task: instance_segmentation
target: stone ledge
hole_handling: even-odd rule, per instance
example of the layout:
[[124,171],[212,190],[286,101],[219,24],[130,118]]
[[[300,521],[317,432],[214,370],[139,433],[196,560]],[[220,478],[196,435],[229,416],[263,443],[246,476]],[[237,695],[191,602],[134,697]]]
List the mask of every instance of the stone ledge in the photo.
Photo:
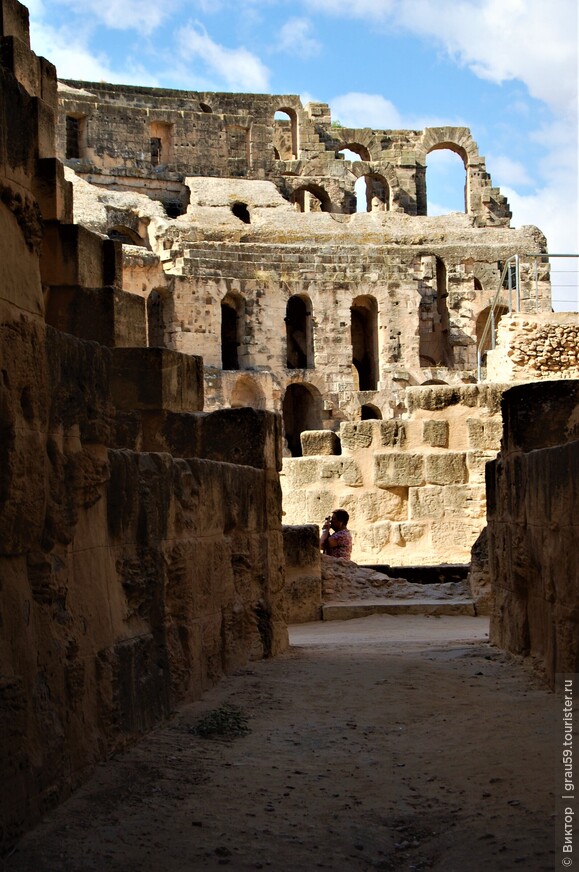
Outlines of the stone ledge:
[[438,601],[426,600],[402,600],[386,602],[382,599],[360,603],[326,602],[322,607],[322,617],[323,621],[338,620],[346,620],[363,617],[373,614],[387,614],[391,615],[408,614],[435,615],[461,615],[476,616],[475,606],[472,600]]

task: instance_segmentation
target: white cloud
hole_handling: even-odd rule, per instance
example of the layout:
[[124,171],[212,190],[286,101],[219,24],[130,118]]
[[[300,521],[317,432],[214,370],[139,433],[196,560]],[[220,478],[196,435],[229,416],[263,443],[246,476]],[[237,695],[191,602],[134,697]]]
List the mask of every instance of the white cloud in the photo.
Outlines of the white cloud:
[[36,54],[46,57],[56,66],[59,78],[65,78],[89,81],[103,81],[126,84],[158,85],[156,78],[142,66],[129,64],[119,71],[112,67],[106,54],[92,52],[86,43],[86,35],[77,29],[52,27],[41,22],[31,21],[30,31],[32,48]]
[[267,92],[269,88],[269,71],[260,59],[243,47],[231,49],[214,42],[200,22],[191,22],[179,31],[178,40],[182,58],[186,61],[199,59],[211,73],[217,75],[220,80],[225,82],[228,88],[234,91],[244,91]]
[[77,14],[82,16],[85,21],[92,16],[99,22],[112,29],[129,30],[136,30],[142,33],[149,34],[161,25],[164,21],[170,17],[180,4],[180,0],[164,0],[160,2],[156,0],[124,0],[120,6],[117,0],[57,0],[62,5],[69,6]]
[[524,186],[532,185],[534,181],[530,176],[525,166],[519,162],[514,160],[507,156],[486,154],[486,163],[487,169],[491,174],[494,184],[501,186],[504,184]]
[[344,17],[355,17],[379,24],[400,27],[414,34],[436,39],[450,54],[480,77],[497,83],[515,79],[525,83],[531,95],[556,109],[576,113],[577,77],[577,0],[552,0],[547,7],[543,0],[351,0],[346,4],[339,0],[302,0],[304,7]]
[[362,128],[368,127],[372,129],[393,130],[401,129],[420,130],[426,127],[451,126],[457,127],[469,126],[463,119],[448,117],[443,119],[432,116],[402,116],[393,102],[378,94],[372,94],[361,92],[351,92],[331,98],[330,102],[333,120],[338,121],[345,127]]
[[313,57],[319,54],[322,47],[320,42],[311,36],[312,26],[310,21],[305,18],[291,18],[281,27],[279,35],[279,41],[277,45],[276,50],[292,55],[303,58]]
[[351,92],[334,98],[330,101],[333,121],[338,121],[345,127],[361,128],[368,127],[375,129],[399,129],[403,127],[401,116],[392,102],[378,94],[370,94],[358,92]]

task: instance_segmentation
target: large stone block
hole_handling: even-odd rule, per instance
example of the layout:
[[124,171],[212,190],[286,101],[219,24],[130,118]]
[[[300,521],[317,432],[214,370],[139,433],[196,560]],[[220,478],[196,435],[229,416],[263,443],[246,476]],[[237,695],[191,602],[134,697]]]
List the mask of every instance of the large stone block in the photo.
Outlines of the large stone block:
[[311,523],[317,523],[321,526],[325,518],[329,516],[335,508],[341,507],[334,491],[316,488],[312,488],[306,492],[306,518]]
[[319,547],[319,527],[314,525],[306,526],[283,526],[283,541],[285,564],[284,602],[289,623],[300,623],[321,619],[322,592],[321,571],[321,557]]
[[411,520],[436,519],[441,519],[444,515],[445,511],[444,509],[443,488],[439,486],[431,486],[427,487],[409,488],[409,511]]
[[69,286],[52,286],[46,296],[46,320],[48,324],[63,332],[110,347],[147,347],[145,301],[142,297],[110,287],[93,289]]
[[444,453],[427,455],[425,459],[425,473],[426,479],[429,484],[436,484],[445,485],[459,483],[465,483],[468,479],[468,474],[466,464],[466,455],[462,452],[446,452]]
[[425,420],[423,423],[423,441],[432,447],[447,448],[449,436],[449,422],[441,420]]
[[467,421],[469,445],[472,449],[483,450],[499,450],[502,436],[503,427],[501,418],[488,420],[479,418],[469,418]]
[[64,223],[72,223],[73,217],[73,197],[72,184],[64,179],[64,165],[55,158],[47,158],[38,161],[38,173],[34,180],[34,190],[41,212],[44,221],[50,221],[55,220]]
[[364,491],[357,496],[355,503],[355,515],[358,525],[361,521],[372,523],[386,519],[394,521],[406,520],[408,516],[408,488],[400,487],[395,487],[374,491]]
[[321,481],[334,479],[343,481],[341,482],[350,487],[361,487],[363,484],[362,474],[359,466],[352,458],[321,459],[319,467],[319,476]]
[[425,485],[424,456],[420,454],[378,453],[374,455],[374,482],[376,486],[381,488],[419,486]]
[[525,451],[551,447],[579,437],[579,427],[576,410],[579,403],[579,380],[565,380],[564,381],[540,382],[513,387],[504,394],[502,407],[505,432],[505,450],[521,449]]
[[473,484],[485,484],[485,468],[487,463],[496,457],[496,452],[490,451],[490,452],[474,450],[466,452],[466,460],[469,478],[469,482]]
[[328,455],[339,455],[341,452],[340,440],[337,434],[332,431],[322,430],[314,431],[303,431],[300,435],[303,456]]
[[40,264],[43,283],[48,286],[80,286],[88,288],[100,288],[108,285],[122,288],[122,245],[111,240],[104,240],[98,235],[79,225],[72,224],[67,225],[52,221],[46,222]]
[[202,359],[161,348],[116,348],[112,350],[111,385],[111,395],[116,407],[121,410],[136,410],[151,411],[162,410],[178,412],[200,411],[203,407],[203,372]]
[[467,484],[468,485],[452,485],[448,486],[443,489],[444,512],[445,516],[455,516],[459,518],[484,518],[486,513],[485,490],[483,486]]
[[369,421],[364,421],[357,423],[342,423],[340,427],[340,438],[342,449],[346,452],[355,452],[361,449],[367,448],[372,445],[374,430],[373,422]]
[[404,423],[399,421],[382,421],[379,426],[380,430],[380,444],[384,447],[397,448],[399,449],[403,447],[406,441],[406,428]]
[[288,489],[298,489],[306,485],[318,482],[320,463],[317,459],[309,458],[284,458],[282,464],[282,474],[286,480],[288,485]]

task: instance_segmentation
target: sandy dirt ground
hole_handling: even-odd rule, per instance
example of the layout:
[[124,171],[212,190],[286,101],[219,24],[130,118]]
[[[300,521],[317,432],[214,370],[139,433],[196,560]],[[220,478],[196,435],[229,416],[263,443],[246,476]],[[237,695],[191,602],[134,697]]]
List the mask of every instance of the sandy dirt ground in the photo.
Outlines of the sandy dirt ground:
[[[292,649],[282,657],[257,663],[230,677],[127,752],[99,766],[90,781],[21,841],[4,866],[6,872],[173,872],[268,869],[278,871],[351,870],[466,872],[546,871],[554,869],[554,696],[524,667],[487,643],[487,618],[380,615],[350,621],[310,624],[292,628]],[[227,703],[238,707],[246,717],[250,733],[232,739],[204,738],[190,732],[202,716]]]

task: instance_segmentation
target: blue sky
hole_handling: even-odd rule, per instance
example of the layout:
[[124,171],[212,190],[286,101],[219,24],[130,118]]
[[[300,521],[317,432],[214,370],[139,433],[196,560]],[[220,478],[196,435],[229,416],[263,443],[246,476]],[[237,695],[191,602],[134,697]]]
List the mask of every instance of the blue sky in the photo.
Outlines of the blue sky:
[[[288,93],[331,104],[333,117],[348,126],[396,129],[452,124],[470,127],[495,185],[508,197],[513,213],[512,225],[535,224],[546,234],[550,252],[578,253],[578,56],[577,0],[397,0],[122,0],[31,0],[30,8],[32,48],[56,64],[60,77],[200,90]],[[427,178],[430,214],[462,209],[463,167],[458,159],[448,151],[430,154]],[[577,290],[561,287],[554,292],[555,308],[577,308]],[[565,268],[575,270],[563,283],[577,282],[578,260]]]

